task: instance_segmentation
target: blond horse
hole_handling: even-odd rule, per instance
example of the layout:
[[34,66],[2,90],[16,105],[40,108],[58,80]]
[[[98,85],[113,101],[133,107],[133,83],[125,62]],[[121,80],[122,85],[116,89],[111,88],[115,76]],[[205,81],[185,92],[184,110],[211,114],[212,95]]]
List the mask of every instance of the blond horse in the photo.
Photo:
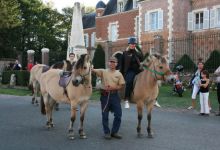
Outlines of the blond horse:
[[[47,127],[49,128],[53,127],[52,114],[54,102],[62,102],[69,103],[71,106],[71,116],[69,130],[69,137],[70,139],[74,139],[74,135],[73,126],[76,116],[76,111],[77,105],[80,105],[80,126],[79,130],[80,138],[86,138],[86,135],[83,129],[83,125],[84,117],[87,107],[88,103],[88,101],[92,93],[91,76],[91,64],[89,56],[86,54],[82,54],[79,59],[74,66],[69,82],[65,89],[59,85],[60,74],[61,70],[55,69],[51,69],[45,73],[41,75],[40,83],[40,87],[43,98],[43,101],[41,98],[42,106],[43,106],[41,112],[46,114],[47,120]],[[79,75],[83,78],[82,83],[77,86],[74,85],[75,81]]]
[[149,139],[150,138],[154,137],[153,136],[151,129],[151,114],[154,104],[159,92],[157,81],[158,80],[166,80],[166,79],[171,73],[168,63],[165,57],[164,56],[162,57],[158,55],[151,55],[142,63],[144,71],[140,73],[136,76],[133,94],[131,99],[135,102],[136,102],[138,117],[138,124],[137,129],[138,137],[142,137],[141,130],[141,124],[142,116],[144,105],[146,106],[147,110],[147,117],[148,123],[147,130]]
[[46,65],[42,64],[38,64],[34,66],[33,67],[30,72],[29,86],[33,88],[32,104],[34,104],[38,105],[37,95],[39,94],[40,88],[40,83],[39,85],[41,75],[45,72],[51,68],[61,69],[65,71],[71,71],[72,67],[69,61],[67,60],[63,60],[65,61],[55,63],[55,64],[50,67]]

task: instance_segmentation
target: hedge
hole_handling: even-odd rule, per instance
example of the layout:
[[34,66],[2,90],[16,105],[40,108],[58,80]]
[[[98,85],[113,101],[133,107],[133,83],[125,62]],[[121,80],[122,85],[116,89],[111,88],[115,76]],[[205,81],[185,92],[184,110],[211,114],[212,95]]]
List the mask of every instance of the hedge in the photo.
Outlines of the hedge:
[[204,68],[210,72],[208,73],[213,73],[218,67],[219,65],[220,67],[220,59],[219,61],[220,57],[220,52],[218,50],[214,50],[210,55],[206,62],[205,61]]
[[195,70],[196,69],[196,65],[192,60],[187,54],[184,54],[178,61],[175,65],[173,69],[174,72],[175,70],[178,65],[182,65],[184,67],[184,71],[187,72],[191,72]]
[[27,86],[29,83],[29,78],[30,74],[29,71],[25,70],[17,71],[19,70],[14,70],[12,71],[3,71],[2,74],[2,84],[9,84],[10,82],[11,73],[12,74],[16,74],[16,85],[23,86]]

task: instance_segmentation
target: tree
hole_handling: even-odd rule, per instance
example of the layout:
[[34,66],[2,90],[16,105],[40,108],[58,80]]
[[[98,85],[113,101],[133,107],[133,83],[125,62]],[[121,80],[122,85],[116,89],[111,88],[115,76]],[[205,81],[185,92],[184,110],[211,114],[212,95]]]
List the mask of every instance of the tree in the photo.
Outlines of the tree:
[[0,17],[1,15],[0,24],[0,28],[11,28],[21,25],[22,22],[20,17],[21,15],[21,13],[19,9],[19,4],[17,0],[1,0],[0,5],[1,10],[0,11]]

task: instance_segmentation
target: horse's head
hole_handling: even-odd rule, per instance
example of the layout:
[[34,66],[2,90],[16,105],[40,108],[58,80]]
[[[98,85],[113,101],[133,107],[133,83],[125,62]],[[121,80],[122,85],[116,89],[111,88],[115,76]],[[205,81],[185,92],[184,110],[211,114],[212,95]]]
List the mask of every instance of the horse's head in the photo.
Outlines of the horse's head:
[[[78,82],[78,80],[83,80],[82,81],[82,82],[80,81],[80,83],[85,82],[85,81],[89,81],[90,83],[91,77],[91,62],[90,58],[88,54],[82,54],[74,66],[73,71],[76,77],[76,79],[74,79],[73,83],[78,84],[79,84]],[[80,78],[82,79],[79,79]]]
[[153,54],[155,55],[151,55],[146,58],[142,64],[144,69],[150,71],[156,80],[164,80],[164,81],[170,78],[170,76],[172,73],[170,69],[168,61],[166,57],[167,56],[161,56],[157,54]]

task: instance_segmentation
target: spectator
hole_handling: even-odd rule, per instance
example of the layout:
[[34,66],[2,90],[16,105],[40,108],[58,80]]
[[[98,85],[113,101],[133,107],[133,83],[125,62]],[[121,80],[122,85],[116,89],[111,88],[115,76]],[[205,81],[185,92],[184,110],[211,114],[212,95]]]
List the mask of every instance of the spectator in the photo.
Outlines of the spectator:
[[14,66],[13,65],[13,70],[21,70],[22,67],[18,60],[16,60]]
[[214,75],[218,76],[216,77],[217,89],[217,97],[219,105],[219,109],[217,114],[216,115],[216,116],[220,116],[220,66],[219,66],[214,73]]
[[208,116],[210,112],[208,101],[209,99],[209,75],[208,71],[204,70],[201,72],[201,76],[202,78],[199,84],[200,88],[200,108],[201,106],[200,111],[200,115],[204,115]]
[[33,61],[30,59],[27,65],[27,69],[30,73],[31,68],[32,70],[33,65]]

